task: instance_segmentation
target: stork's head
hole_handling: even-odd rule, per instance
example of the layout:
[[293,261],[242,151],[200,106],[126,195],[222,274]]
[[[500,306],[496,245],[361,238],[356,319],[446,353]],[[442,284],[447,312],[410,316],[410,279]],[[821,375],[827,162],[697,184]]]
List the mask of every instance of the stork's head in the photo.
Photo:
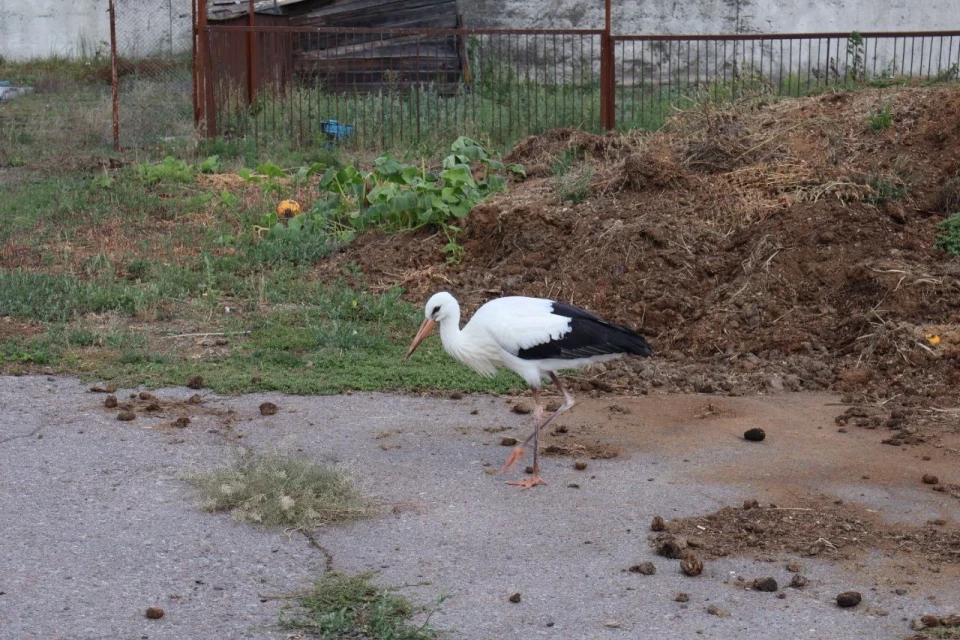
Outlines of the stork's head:
[[459,314],[459,306],[455,298],[449,292],[439,292],[430,297],[425,306],[425,317],[405,357],[409,358],[419,345],[432,331],[436,325],[446,319]]

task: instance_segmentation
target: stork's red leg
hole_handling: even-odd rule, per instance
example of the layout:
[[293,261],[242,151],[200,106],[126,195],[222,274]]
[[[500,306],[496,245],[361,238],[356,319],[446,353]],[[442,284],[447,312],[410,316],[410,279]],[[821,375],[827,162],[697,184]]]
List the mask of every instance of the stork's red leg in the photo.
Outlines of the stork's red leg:
[[532,437],[533,441],[533,471],[531,477],[524,480],[508,482],[505,484],[517,486],[527,489],[540,484],[546,484],[539,474],[539,442],[538,435],[543,425],[543,412],[541,396],[539,389],[534,389],[535,409],[536,426],[533,433],[524,444],[518,446],[521,452],[526,444]]
[[541,401],[539,388],[534,388],[533,391],[535,403],[534,415],[536,424],[535,431],[521,444],[516,445],[499,473],[504,473],[512,468],[517,462],[523,458],[525,448],[538,432],[541,427],[541,423],[543,418],[543,410]]
[[[562,383],[559,377],[555,373],[550,372],[551,379],[555,385],[562,393],[564,397],[564,403],[557,411],[544,421],[538,420],[538,431],[543,429],[551,422],[560,415],[570,410],[575,404],[575,399]],[[522,445],[517,445],[521,450],[534,438],[534,434],[531,434]],[[538,407],[542,414],[542,409],[539,404]]]

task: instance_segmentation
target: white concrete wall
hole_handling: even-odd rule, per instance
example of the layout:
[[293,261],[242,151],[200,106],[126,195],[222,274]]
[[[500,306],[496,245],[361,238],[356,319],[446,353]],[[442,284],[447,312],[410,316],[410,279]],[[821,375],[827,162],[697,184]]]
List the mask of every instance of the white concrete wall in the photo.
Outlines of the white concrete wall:
[[[906,30],[960,29],[960,3],[956,0],[801,0],[790,2],[775,0],[612,0],[614,31],[619,34],[696,34]],[[603,2],[599,0],[461,0],[460,5],[469,28],[568,28],[591,29],[602,28],[604,23]]]
[[[55,55],[72,57],[93,56],[97,54],[109,55],[110,33],[109,29],[108,0],[0,0],[0,56],[13,60],[18,60]],[[186,51],[190,49],[191,0],[117,0],[117,33],[119,52],[126,56],[142,56]]]
[[[621,34],[654,34],[765,33],[814,31],[960,29],[960,1],[951,0],[803,0],[787,3],[780,0],[613,0],[614,32]],[[54,54],[72,56],[91,55],[98,50],[109,51],[108,0],[0,0],[0,55],[13,60]],[[191,0],[117,0],[118,44],[123,55],[134,56],[190,50]],[[469,27],[513,28],[602,28],[604,21],[602,0],[460,0]]]

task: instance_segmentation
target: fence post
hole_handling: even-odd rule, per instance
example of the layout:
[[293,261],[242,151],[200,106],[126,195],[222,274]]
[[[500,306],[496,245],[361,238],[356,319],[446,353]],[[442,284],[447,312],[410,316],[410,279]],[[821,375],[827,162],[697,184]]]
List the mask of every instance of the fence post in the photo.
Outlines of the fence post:
[[249,0],[248,11],[249,11],[248,22],[250,29],[247,34],[247,68],[248,90],[248,105],[253,105],[256,97],[256,72],[255,51],[255,41],[256,35],[254,31],[255,23],[255,0]]
[[111,53],[111,75],[113,132],[114,144],[114,151],[118,152],[121,150],[119,136],[119,98],[118,75],[118,60],[116,36],[116,21],[115,0],[110,0],[109,5],[109,18]]
[[611,30],[611,0],[605,0],[605,24],[604,31],[601,37],[601,71],[600,104],[601,128],[608,130],[615,128],[615,60]]
[[197,17],[196,26],[198,37],[197,49],[198,59],[195,64],[195,70],[197,75],[196,88],[199,93],[198,100],[200,107],[200,114],[205,126],[206,138],[216,138],[216,119],[214,97],[212,87],[212,78],[210,62],[210,36],[207,30],[207,0],[197,0]]

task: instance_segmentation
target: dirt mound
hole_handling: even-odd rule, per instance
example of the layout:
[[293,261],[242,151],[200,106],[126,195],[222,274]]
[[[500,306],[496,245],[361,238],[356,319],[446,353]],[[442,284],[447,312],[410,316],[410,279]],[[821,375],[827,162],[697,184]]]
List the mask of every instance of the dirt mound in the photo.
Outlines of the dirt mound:
[[870,550],[877,549],[900,559],[910,558],[928,568],[955,570],[960,563],[960,532],[940,521],[931,521],[920,527],[885,525],[878,514],[858,506],[845,504],[839,500],[815,499],[800,505],[782,506],[745,503],[743,507],[726,507],[706,515],[667,521],[666,531],[650,535],[650,542],[655,547],[671,541],[681,549],[691,548],[708,560],[729,555],[745,555],[759,558],[814,557],[836,560],[852,560]]
[[[936,225],[954,201],[960,167],[960,91],[955,86],[838,93],[772,103],[756,100],[723,109],[708,106],[679,114],[660,132],[597,135],[565,129],[522,141],[508,158],[526,164],[531,179],[476,207],[464,223],[465,262],[444,265],[443,238],[427,232],[400,237],[366,236],[324,269],[353,262],[375,286],[401,285],[416,304],[440,287],[454,291],[469,311],[493,296],[516,294],[550,297],[575,303],[650,335],[662,367],[651,373],[647,362],[603,367],[619,392],[657,387],[693,391],[740,391],[829,388],[872,400],[896,397],[898,403],[935,402],[952,408],[960,378],[960,263],[935,249]],[[576,205],[562,200],[551,160],[572,149],[593,174],[589,197]],[[869,115],[889,103],[893,124],[874,131]]]

